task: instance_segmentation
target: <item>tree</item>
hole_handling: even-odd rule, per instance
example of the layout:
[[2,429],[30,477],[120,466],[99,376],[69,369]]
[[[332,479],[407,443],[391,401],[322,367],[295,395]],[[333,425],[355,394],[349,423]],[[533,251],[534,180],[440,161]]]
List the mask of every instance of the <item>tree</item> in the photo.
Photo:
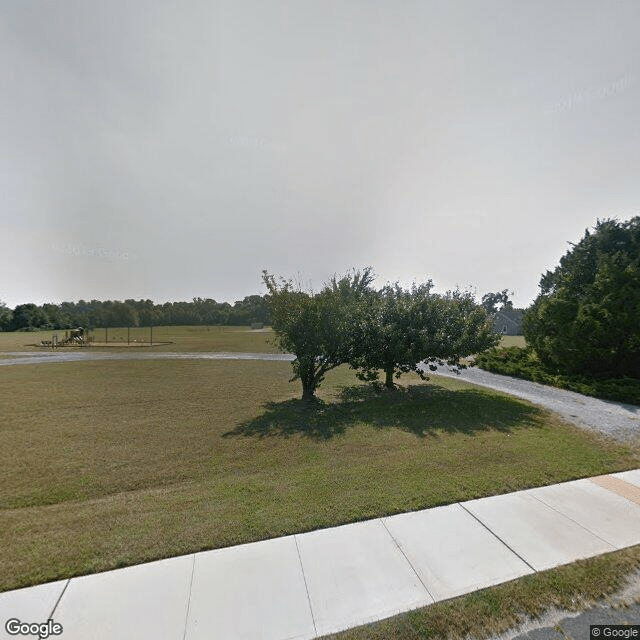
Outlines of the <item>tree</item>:
[[540,293],[523,319],[523,334],[546,368],[562,373],[606,377],[640,377],[640,216],[625,222],[610,219],[598,221],[592,233],[587,229],[583,238],[564,255],[553,272],[547,271],[540,279]]
[[48,326],[53,329],[67,329],[77,325],[72,324],[70,317],[60,305],[49,303],[42,304],[42,310],[48,318]]
[[249,325],[253,323],[259,323],[268,324],[269,320],[268,304],[264,296],[254,295],[246,296],[243,300],[235,302],[233,308],[233,323],[239,325]]
[[316,390],[329,370],[348,362],[352,357],[354,348],[353,339],[356,334],[350,330],[356,308],[366,294],[373,277],[371,268],[360,271],[353,271],[339,279],[335,276],[317,293],[303,291],[290,280],[278,279],[263,270],[263,279],[268,291],[268,301],[272,325],[279,348],[295,355],[292,380],[300,379],[302,386],[302,400],[314,401]]
[[0,331],[6,331],[10,330],[13,316],[13,312],[8,308],[4,302],[0,300]]
[[110,303],[108,313],[106,319],[108,327],[130,327],[138,325],[138,314],[136,309],[131,305],[126,302],[114,301]]
[[[136,309],[138,316],[138,326],[144,326],[146,327],[158,324],[159,311],[156,310],[154,303],[150,299],[144,300],[142,299],[136,302],[132,300],[132,305]],[[126,302],[131,302],[127,300]]]
[[361,347],[353,352],[355,356],[350,362],[351,366],[359,370],[358,377],[364,380],[377,380],[379,370],[384,371],[386,388],[394,387],[393,378],[412,371],[427,380],[422,367],[423,362],[432,370],[436,370],[436,364],[458,366],[461,358],[477,353],[497,344],[500,337],[493,331],[493,324],[485,309],[475,303],[471,294],[458,291],[450,292],[443,296],[432,293],[432,281],[418,286],[414,285],[411,290],[404,290],[399,284],[389,285],[368,298],[375,303],[360,307],[359,322],[352,324],[352,331],[358,332],[364,337],[356,342]]
[[10,326],[13,331],[22,329],[27,330],[42,327],[48,324],[48,319],[43,310],[33,303],[27,303],[15,307]]
[[489,292],[483,295],[481,302],[482,305],[489,314],[494,314],[500,310],[513,310],[513,304],[509,299],[509,295],[513,295],[513,291],[509,292],[509,289],[505,289],[500,292]]

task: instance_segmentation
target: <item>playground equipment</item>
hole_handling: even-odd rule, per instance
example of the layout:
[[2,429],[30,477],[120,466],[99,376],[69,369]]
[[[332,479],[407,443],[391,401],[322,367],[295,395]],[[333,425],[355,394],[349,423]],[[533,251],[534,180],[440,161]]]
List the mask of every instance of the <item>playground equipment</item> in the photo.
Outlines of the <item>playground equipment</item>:
[[78,328],[76,329],[72,329],[68,331],[65,331],[65,338],[60,342],[60,346],[84,346],[87,341],[86,338],[86,331],[82,328]]
[[31,346],[45,347],[53,349],[60,347],[138,347],[171,344],[171,341],[160,341],[154,340],[154,326],[147,327],[108,327],[90,330],[80,327],[64,331],[64,336],[60,335],[62,331],[53,333],[51,340],[43,340]]
[[88,345],[91,340],[86,329],[80,327],[75,329],[66,330],[64,337],[60,339],[57,333],[53,333],[52,340],[45,340],[41,341],[41,346],[52,347],[74,347],[72,346],[84,347]]

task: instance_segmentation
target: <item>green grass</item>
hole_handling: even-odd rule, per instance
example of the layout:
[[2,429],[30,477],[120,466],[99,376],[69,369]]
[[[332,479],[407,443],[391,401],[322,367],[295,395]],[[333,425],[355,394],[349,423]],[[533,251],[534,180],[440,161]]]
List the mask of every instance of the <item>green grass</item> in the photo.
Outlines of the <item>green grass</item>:
[[[606,598],[624,587],[627,576],[640,568],[640,545],[522,578],[512,582],[439,603],[375,623],[326,637],[336,640],[430,640],[436,638],[462,640],[472,637],[480,638],[491,637],[504,632],[525,621],[526,617],[536,618],[552,607],[572,611],[582,610],[598,601]],[[589,632],[585,629],[586,638]]]
[[[277,352],[273,344],[273,333],[270,328],[255,331],[245,326],[169,326],[153,328],[153,343],[173,343],[161,345],[162,350],[198,352],[212,351],[263,352]],[[50,341],[55,332],[61,339],[64,335],[64,329],[32,332],[0,332],[0,354],[12,351],[43,351],[42,347],[32,346],[44,340]],[[107,337],[110,347],[90,347],[101,350],[136,349],[134,348],[149,349],[150,331],[147,327],[130,328],[129,335],[130,343],[127,347],[127,328],[108,328]],[[105,340],[105,331],[103,327],[90,332],[96,342],[103,344]],[[77,347],[63,348],[77,350]]]
[[407,377],[405,390],[378,394],[358,383],[349,369],[332,371],[321,388],[322,405],[312,409],[298,401],[299,385],[290,383],[290,364],[282,362],[238,361],[96,361],[0,367],[0,384],[3,399],[0,446],[5,455],[0,472],[0,591],[210,548],[215,548],[639,466],[639,456],[632,449],[604,441],[565,424],[551,414],[516,399],[450,379],[435,377],[426,385]]
[[[169,326],[153,328],[153,342],[172,343],[171,345],[162,345],[162,350],[192,351],[226,351],[249,352],[278,352],[273,343],[274,334],[270,328],[256,331],[244,326]],[[32,346],[44,340],[50,341],[55,332],[61,339],[64,335],[64,329],[31,332],[0,332],[0,358],[3,352],[16,351],[41,351],[43,348]],[[146,327],[130,328],[129,335],[130,345],[127,347],[127,328],[110,328],[107,333],[108,341],[113,344],[107,349],[114,350],[120,348],[148,348],[150,337],[150,330]],[[526,346],[523,336],[502,336],[501,346]],[[105,340],[105,332],[104,327],[91,331],[95,341],[103,344]],[[99,349],[103,347],[93,347]]]
[[509,347],[513,346],[524,347],[526,346],[526,342],[524,336],[511,336],[503,335],[501,339],[500,347]]

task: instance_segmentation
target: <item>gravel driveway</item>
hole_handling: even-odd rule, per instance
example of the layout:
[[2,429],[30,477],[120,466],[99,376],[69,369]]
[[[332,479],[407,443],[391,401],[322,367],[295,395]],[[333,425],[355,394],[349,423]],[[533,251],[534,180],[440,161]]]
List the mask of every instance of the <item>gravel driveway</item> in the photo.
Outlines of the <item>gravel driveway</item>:
[[516,396],[556,412],[568,421],[580,427],[599,432],[623,441],[634,441],[640,437],[640,406],[632,405],[597,399],[566,390],[556,388],[529,381],[496,374],[473,367],[461,371],[460,375],[456,375],[446,367],[438,367],[437,375],[456,378]]

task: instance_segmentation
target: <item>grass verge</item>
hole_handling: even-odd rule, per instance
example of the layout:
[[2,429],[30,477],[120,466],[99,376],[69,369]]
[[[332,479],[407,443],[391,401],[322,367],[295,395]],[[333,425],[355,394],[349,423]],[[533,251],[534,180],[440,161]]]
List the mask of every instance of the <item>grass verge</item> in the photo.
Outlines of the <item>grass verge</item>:
[[552,607],[574,611],[582,610],[616,592],[625,586],[627,577],[640,569],[640,545],[521,578],[515,581],[442,602],[375,623],[330,636],[326,636],[324,640],[424,640],[436,638],[459,640],[471,637],[481,638],[504,632],[523,622],[527,617],[536,618]]
[[0,471],[0,591],[192,552],[257,540],[640,466],[640,455],[629,446],[609,442],[565,424],[554,415],[514,398],[444,377],[421,385],[412,377],[404,390],[379,394],[357,382],[348,368],[331,372],[321,390],[322,404],[311,409],[297,400],[300,385],[289,383],[291,365],[281,362],[239,361],[158,361],[153,360],[24,365],[0,368],[0,390],[3,398],[0,450],[9,452]]

